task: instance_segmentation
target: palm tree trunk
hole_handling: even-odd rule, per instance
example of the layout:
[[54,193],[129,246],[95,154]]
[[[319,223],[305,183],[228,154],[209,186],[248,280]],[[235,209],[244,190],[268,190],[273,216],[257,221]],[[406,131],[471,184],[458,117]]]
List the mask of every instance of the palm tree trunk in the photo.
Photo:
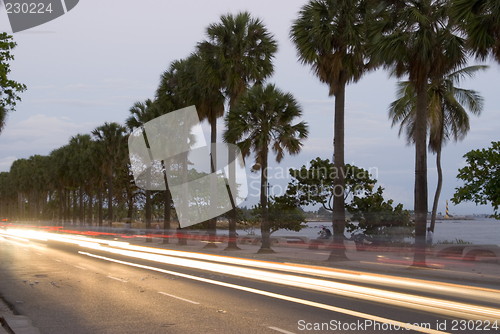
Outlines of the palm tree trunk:
[[79,221],[80,225],[84,226],[84,213],[85,207],[83,199],[83,189],[81,186],[79,189],[79,210]]
[[[145,193],[146,199],[145,210],[146,230],[147,230],[145,234],[150,235],[151,231],[151,220],[152,216],[151,207],[151,191],[146,189]],[[147,242],[152,242],[152,238],[148,237],[147,236],[146,241]],[[150,177],[149,173],[148,175],[148,179]],[[148,187],[149,189],[149,185],[148,183]]]
[[62,208],[61,223],[64,227],[64,223],[66,222],[66,207],[67,203],[66,198],[66,191],[63,187],[61,190],[61,194]]
[[89,193],[88,205],[89,209],[88,216],[88,224],[89,226],[93,226],[93,190],[94,189],[90,188]]
[[[216,173],[217,170],[216,165],[217,158],[216,151],[216,134],[217,136],[216,116],[214,111],[211,116],[211,157],[210,155],[211,163],[211,168],[210,191],[210,205],[215,213],[217,209],[217,188],[216,184],[217,180]],[[216,233],[217,217],[212,217],[209,221],[209,242],[203,248],[217,248],[217,246],[214,242],[216,241]]]
[[59,197],[59,201],[58,206],[59,208],[58,213],[58,217],[59,223],[62,223],[63,221],[63,201],[63,196],[61,188],[58,188],[57,192]]
[[76,224],[77,218],[77,199],[76,190],[73,190],[72,192],[73,194],[73,198],[72,196],[73,202],[72,220],[73,225]]
[[127,218],[129,219],[129,223],[131,224],[133,219],[134,210],[134,206],[133,193],[130,193],[128,196],[127,203],[128,207]]
[[261,230],[262,244],[260,249],[259,249],[258,253],[275,253],[271,248],[270,239],[270,226],[268,218],[267,196],[268,170],[268,150],[269,149],[265,148],[263,154],[263,159],[261,168],[261,186],[260,199],[262,210],[261,217],[262,215]]
[[99,185],[98,190],[98,226],[102,226],[103,224],[103,198],[102,189],[102,185]]
[[34,191],[34,218],[38,226],[38,222],[40,218],[40,199],[39,192],[36,188]]
[[[188,194],[189,189],[188,184],[188,159],[187,154],[183,154],[181,160],[183,180],[182,187],[182,202],[179,208],[176,207],[177,211],[177,214],[179,222],[179,227],[177,233],[178,245],[187,245],[187,239],[184,237],[182,229],[181,224],[180,214],[187,214],[189,209]],[[188,136],[188,132],[189,130],[186,123],[183,127],[183,137],[187,139],[183,143],[183,151],[187,152],[189,148],[189,144],[187,140]],[[180,213],[180,209],[182,212]]]
[[442,176],[441,157],[441,146],[439,146],[437,151],[436,154],[436,163],[438,175],[438,181],[434,199],[432,214],[431,219],[431,224],[430,228],[433,233],[434,233],[435,224],[437,211],[439,203],[439,199],[442,187],[442,182],[443,174]]
[[108,212],[109,226],[112,227],[113,217],[113,192],[112,175],[108,175]]
[[[151,167],[147,169],[147,181],[145,194],[146,198],[145,209],[146,233],[148,235],[150,235],[151,231],[152,209],[151,206],[151,190],[149,190],[151,187]],[[152,238],[148,237],[147,236],[146,241],[147,242],[152,242]]]
[[20,192],[18,192],[18,220],[21,221],[24,219],[24,205],[23,194]]
[[66,191],[66,222],[68,222],[69,223],[71,219],[71,192],[68,188]]
[[[234,206],[227,214],[228,219],[229,223],[229,240],[228,245],[225,249],[232,250],[237,250],[241,249],[236,245],[236,219],[237,221],[236,213],[236,209]],[[230,163],[236,159],[236,153],[233,148],[229,145],[228,150],[229,176],[229,185],[236,185],[235,174],[236,176],[235,165]],[[231,112],[236,104],[237,100],[237,96],[233,95],[229,101],[229,112]],[[234,142],[229,144],[235,144]],[[243,94],[243,91],[240,93]]]
[[427,89],[428,85],[425,79],[416,92],[417,97],[417,101],[415,123],[415,148],[416,152],[415,161],[415,191],[414,195],[415,225],[415,245],[413,266],[418,267],[426,267],[425,243],[428,207],[427,200],[428,195],[427,190],[427,158],[426,143],[427,121]]
[[335,96],[334,134],[334,166],[337,176],[334,180],[333,197],[333,210],[332,215],[333,241],[332,250],[328,259],[330,261],[339,261],[348,259],[345,253],[344,237],[345,223],[345,201],[344,197],[345,185],[345,173],[344,150],[345,94],[345,85],[346,87],[345,73],[342,71],[339,78],[340,84]]
[[168,183],[166,179],[166,174],[165,177],[165,184],[167,188],[165,191],[164,195],[165,203],[164,211],[163,226],[164,236],[163,241],[164,245],[169,243],[170,231],[170,214],[171,209],[170,206],[170,202],[172,201],[171,197],[170,190],[168,187]]
[[[236,224],[236,210],[237,209],[233,208],[229,217],[229,238],[228,245],[225,250],[241,250],[237,245]],[[228,165],[229,177],[229,190],[236,189],[236,166],[235,168],[236,160],[236,152],[234,146],[228,146],[229,155],[228,159],[229,167]],[[230,191],[229,196],[234,196]],[[266,198],[267,201],[267,195]]]

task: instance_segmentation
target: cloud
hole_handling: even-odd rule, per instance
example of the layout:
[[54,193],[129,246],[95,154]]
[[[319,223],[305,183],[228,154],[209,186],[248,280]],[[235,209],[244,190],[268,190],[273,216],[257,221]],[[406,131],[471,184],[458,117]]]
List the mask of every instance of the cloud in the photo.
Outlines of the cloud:
[[14,156],[7,156],[9,157],[1,158],[0,159],[0,172],[3,171],[9,171],[12,164],[17,158]]
[[100,124],[91,122],[77,124],[70,121],[65,118],[51,117],[41,114],[37,114],[17,123],[8,125],[2,133],[0,137],[0,155],[8,157],[0,160],[0,164],[3,163],[0,167],[4,170],[6,165],[10,168],[9,160],[13,155],[25,157],[35,154],[43,154],[67,144],[71,137],[79,133],[88,133]]
[[42,90],[46,90],[55,88],[55,86],[53,85],[40,85],[36,86],[30,86],[29,89]]
[[377,187],[381,185],[384,189],[383,194],[385,201],[392,199],[394,200],[393,207],[401,203],[403,204],[404,208],[408,210],[412,210],[414,205],[413,200],[413,188],[395,185],[381,183],[376,185]]
[[103,106],[120,105],[120,104],[103,101],[97,101],[99,100],[94,101],[74,99],[48,99],[44,100],[36,100],[32,101],[35,103],[48,104],[55,104],[76,107],[90,107]]

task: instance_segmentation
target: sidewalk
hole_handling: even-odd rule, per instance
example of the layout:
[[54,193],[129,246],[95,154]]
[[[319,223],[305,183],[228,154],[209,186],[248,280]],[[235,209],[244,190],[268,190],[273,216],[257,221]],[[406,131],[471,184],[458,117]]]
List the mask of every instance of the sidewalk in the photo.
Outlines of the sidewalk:
[[8,307],[2,299],[0,299],[0,334],[40,334],[39,330],[33,326],[31,321],[28,317],[20,315],[15,315],[12,310]]

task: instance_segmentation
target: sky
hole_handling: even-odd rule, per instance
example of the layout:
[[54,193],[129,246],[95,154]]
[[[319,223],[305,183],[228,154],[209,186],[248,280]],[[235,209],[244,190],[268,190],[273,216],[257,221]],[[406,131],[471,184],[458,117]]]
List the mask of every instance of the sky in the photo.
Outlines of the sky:
[[[316,78],[309,67],[298,62],[296,51],[289,37],[290,26],[306,0],[268,1],[215,0],[211,1],[191,0],[180,2],[153,0],[81,0],[73,10],[52,21],[31,29],[13,34],[17,47],[13,52],[15,59],[11,64],[10,78],[27,85],[28,90],[21,94],[22,101],[14,112],[9,114],[6,125],[0,136],[0,171],[9,171],[12,161],[36,154],[45,155],[69,142],[70,138],[80,133],[88,133],[105,122],[124,123],[133,104],[154,97],[161,73],[167,69],[172,61],[184,58],[194,51],[196,44],[206,38],[205,31],[209,24],[219,22],[222,14],[249,11],[253,17],[260,18],[278,42],[278,51],[274,60],[275,73],[268,81],[284,91],[292,93],[303,109],[303,119],[309,125],[309,137],[305,142],[300,154],[287,157],[277,164],[274,157],[270,156],[271,180],[271,194],[281,195],[289,181],[285,172],[290,168],[299,168],[315,158],[332,159],[334,97],[328,97],[328,87]],[[390,78],[387,71],[380,69],[364,76],[359,82],[349,85],[346,90],[345,135],[345,162],[370,170],[384,190],[385,198],[404,205],[405,209],[413,209],[414,161],[414,146],[407,146],[405,137],[398,138],[398,127],[391,128],[391,122],[388,118],[388,106],[396,97],[397,78]],[[458,169],[465,166],[463,155],[471,150],[489,147],[492,141],[499,141],[500,117],[500,65],[488,60],[489,69],[462,83],[461,87],[478,91],[485,99],[484,109],[480,117],[471,116],[469,134],[461,143],[447,143],[442,152],[443,186],[438,212],[444,212],[446,199],[452,198],[456,188],[464,184],[456,178]],[[473,203],[462,203],[456,206],[450,202],[450,214],[493,213],[491,206],[477,206]],[[429,211],[431,210],[437,179],[434,154],[428,154]],[[258,202],[258,188],[260,174],[249,174],[249,197],[243,205],[252,205]],[[0,31],[12,33],[4,6],[0,10]],[[203,128],[208,139],[209,126],[204,123]],[[221,134],[223,130],[223,122],[221,118],[218,128]],[[470,64],[478,63],[472,58]]]

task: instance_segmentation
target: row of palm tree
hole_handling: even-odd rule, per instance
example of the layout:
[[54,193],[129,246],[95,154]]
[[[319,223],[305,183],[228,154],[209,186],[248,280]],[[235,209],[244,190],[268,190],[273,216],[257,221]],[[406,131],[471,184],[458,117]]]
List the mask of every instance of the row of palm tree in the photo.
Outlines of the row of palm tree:
[[[120,196],[113,196],[113,185],[124,184],[124,179],[130,182],[129,172],[124,158],[127,154],[125,128],[116,123],[107,123],[95,129],[91,134],[80,134],[71,138],[68,144],[51,152],[48,156],[35,155],[27,159],[18,159],[12,164],[10,172],[2,172],[2,182],[0,194],[4,214],[22,220],[56,219],[62,222],[69,221],[84,223],[92,222],[93,208],[93,198],[97,197],[99,204],[98,224],[103,225],[103,202],[102,195],[105,184],[108,191],[108,203],[112,203],[123,196],[124,190],[128,188],[120,185]],[[108,220],[113,222],[113,205],[108,205]],[[17,200],[17,210],[11,205]],[[86,210],[90,216],[85,217]],[[86,202],[89,208],[85,210]]]
[[[426,141],[428,130],[428,111],[436,108],[435,100],[428,100],[429,84],[434,85],[444,81],[446,76],[463,68],[471,51],[482,59],[490,53],[499,61],[500,46],[498,42],[500,27],[498,20],[500,8],[495,0],[389,0],[381,2],[366,0],[345,1],[341,0],[313,0],[303,7],[292,27],[291,37],[296,46],[299,58],[304,63],[310,65],[320,80],[329,85],[331,95],[335,96],[334,137],[335,166],[339,171],[344,168],[344,93],[346,83],[358,81],[364,73],[382,66],[399,78],[406,77],[411,88],[405,92],[412,98],[411,116],[412,130],[409,135],[415,146],[415,227],[416,243],[414,261],[414,266],[425,266],[425,241],[427,218],[427,166]],[[336,194],[334,199],[333,222],[335,234],[336,252],[332,252],[330,259],[344,259],[343,232],[345,224],[344,194]],[[444,122],[437,122],[433,125],[442,130],[431,132],[435,137],[441,132],[441,139],[434,138],[430,148],[440,153],[444,135]],[[470,105],[473,112],[480,110],[480,104],[477,100]],[[344,181],[340,175],[335,184],[344,189]],[[394,110],[392,116],[401,116],[401,110]],[[455,105],[448,110],[464,111]],[[439,107],[444,109],[444,100],[439,100]],[[458,102],[469,103],[466,98]],[[452,121],[445,126],[454,127]],[[467,127],[463,121],[461,126]]]
[[[454,88],[458,78],[469,76],[481,68],[464,68],[470,53],[482,59],[490,55],[500,62],[500,41],[499,7],[496,0],[389,0],[382,2],[370,0],[312,0],[303,6],[292,26],[290,36],[297,50],[299,61],[310,66],[317,77],[329,86],[329,95],[335,97],[334,132],[334,163],[337,170],[344,170],[344,142],[345,88],[347,84],[356,82],[367,72],[383,67],[399,78],[407,77],[408,83],[402,83],[401,98],[391,106],[391,118],[406,129],[409,140],[415,144],[415,190],[416,242],[415,265],[425,265],[425,238],[427,218],[427,133],[431,134],[430,147],[437,155],[439,165],[441,147],[447,138],[461,139],[469,128],[463,103],[474,113],[480,113],[482,102],[477,94]],[[185,59],[174,61],[163,75],[154,100],[136,103],[127,122],[128,131],[140,128],[146,122],[160,115],[195,104],[201,120],[208,120],[211,126],[211,143],[216,143],[217,119],[225,115],[226,129],[223,140],[238,145],[245,156],[255,152],[256,160],[253,170],[261,170],[262,182],[261,192],[263,251],[270,251],[266,210],[266,169],[270,147],[280,162],[285,152],[297,154],[307,134],[306,123],[291,124],[302,114],[300,108],[290,95],[265,82],[274,72],[272,60],[277,49],[277,43],[261,21],[245,13],[223,15],[220,21],[207,27],[207,39],[199,43],[193,53]],[[101,195],[103,185],[107,183],[109,217],[112,222],[113,181],[120,178],[130,182],[131,176],[119,152],[125,145],[123,140],[126,130],[118,125],[107,124],[91,133],[101,145],[101,162],[97,164],[92,187],[65,176],[67,171],[55,170],[57,180],[53,186],[63,203],[70,198],[66,191],[73,191],[72,198],[76,201],[75,191],[91,194],[94,186]],[[345,224],[345,204],[343,194],[335,194],[333,208],[334,246],[330,260],[346,259],[343,243]],[[235,235],[235,210],[230,213],[230,237]],[[344,189],[343,173],[339,172],[334,189]],[[15,186],[26,195],[34,186],[20,183]],[[212,145],[212,172],[217,171],[215,145]],[[131,188],[127,193],[132,204],[139,190]],[[208,224],[212,241],[215,236],[215,219]],[[170,214],[165,213],[165,226],[169,225]],[[168,188],[165,192],[166,203],[170,202]],[[79,173],[77,168],[67,168],[75,175]],[[165,211],[170,210],[170,205],[165,205]],[[237,248],[234,242],[228,248]]]

